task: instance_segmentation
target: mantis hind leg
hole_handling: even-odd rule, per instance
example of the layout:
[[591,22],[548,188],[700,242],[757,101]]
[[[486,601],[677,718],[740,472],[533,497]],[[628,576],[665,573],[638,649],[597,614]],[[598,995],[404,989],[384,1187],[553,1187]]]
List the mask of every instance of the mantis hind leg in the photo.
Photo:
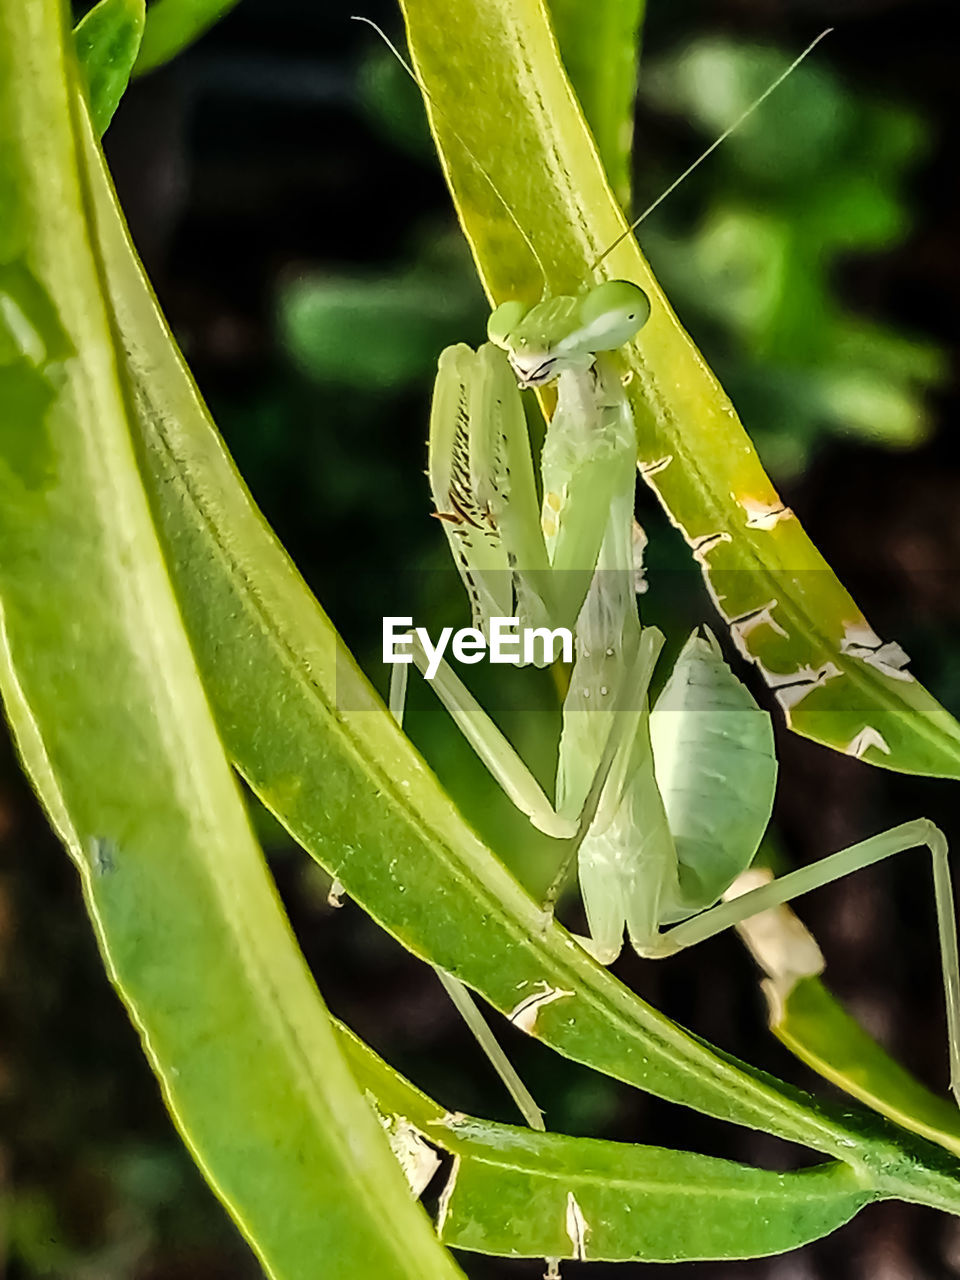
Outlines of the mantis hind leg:
[[781,905],[803,894],[899,853],[925,845],[931,854],[939,942],[946,1007],[950,1068],[950,1089],[960,1106],[960,968],[955,905],[949,865],[947,842],[942,832],[928,819],[919,819],[899,826],[834,854],[706,911],[661,934],[658,941],[641,952],[654,959],[668,956],[713,936],[769,908]]

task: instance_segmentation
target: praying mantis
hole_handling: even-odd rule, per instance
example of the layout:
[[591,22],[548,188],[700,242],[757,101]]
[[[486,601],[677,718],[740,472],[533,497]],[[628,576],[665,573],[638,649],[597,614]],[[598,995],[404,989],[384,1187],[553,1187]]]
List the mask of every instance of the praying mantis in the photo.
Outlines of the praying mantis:
[[[630,281],[601,279],[577,296],[544,297],[533,306],[518,300],[503,301],[488,318],[487,342],[475,351],[461,343],[441,353],[431,409],[428,470],[434,506],[468,595],[476,629],[486,635],[494,618],[514,618],[521,629],[575,628],[576,650],[563,703],[554,803],[448,663],[429,663],[421,642],[410,634],[410,657],[423,673],[431,665],[433,690],[497,783],[535,827],[563,843],[559,869],[544,902],[548,917],[575,859],[590,934],[580,942],[601,964],[613,963],[626,935],[641,957],[663,959],[841,877],[921,845],[931,854],[947,1022],[951,1093],[960,1105],[960,960],[947,843],[941,831],[926,818],[904,823],[745,893],[722,900],[756,855],[772,812],[777,770],[771,719],[729,668],[712,634],[690,636],[652,709],[647,692],[665,638],[654,628],[641,626],[636,600],[635,521],[636,442],[632,412],[621,381],[616,352],[640,337],[651,310],[646,293]],[[540,499],[520,392],[553,384],[558,394],[539,460]],[[818,38],[623,235],[627,235],[773,91],[822,37]],[[408,667],[393,666],[389,709],[402,723]]]
[[[651,710],[646,695],[664,636],[641,624],[636,603],[634,549],[635,446],[632,414],[618,374],[615,352],[639,335],[651,309],[643,290],[627,281],[604,281],[578,296],[548,298],[531,307],[509,300],[492,311],[483,347],[451,346],[440,357],[431,415],[428,470],[435,508],[470,599],[476,628],[483,632],[495,616],[517,617],[520,627],[575,626],[576,652],[564,701],[554,804],[448,663],[440,662],[431,686],[496,781],[537,828],[565,843],[565,856],[544,905],[550,910],[574,857],[590,934],[582,943],[602,964],[615,960],[625,935],[643,958],[662,959],[820,886],[909,849],[925,845],[931,854],[947,1015],[951,1090],[960,1103],[960,963],[946,840],[926,818],[902,824],[735,898],[719,901],[755,856],[771,815],[777,771],[771,719],[728,667],[713,636],[692,634]],[[557,407],[549,423],[540,461],[542,499],[539,503],[520,390],[557,383]],[[402,719],[407,666],[394,666],[390,699],[393,714]],[[422,671],[427,666],[423,648],[411,637],[411,658]]]

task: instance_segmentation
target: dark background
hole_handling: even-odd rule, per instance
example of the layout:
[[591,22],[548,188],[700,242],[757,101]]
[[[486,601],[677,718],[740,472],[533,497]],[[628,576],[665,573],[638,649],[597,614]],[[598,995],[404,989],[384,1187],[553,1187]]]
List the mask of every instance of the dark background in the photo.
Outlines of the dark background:
[[[951,709],[960,711],[960,449],[956,439],[960,189],[953,138],[960,97],[957,52],[945,35],[951,6],[907,0],[802,3],[651,0],[637,128],[637,205],[647,203],[719,130],[678,90],[677,55],[714,37],[744,77],[769,78],[760,45],[792,55],[826,24],[837,26],[787,100],[703,167],[640,234],[683,318],[733,394],[785,496],[882,635],[903,641],[923,682]],[[481,336],[484,311],[423,126],[415,92],[341,0],[245,0],[186,56],[132,86],[107,137],[107,151],[145,265],[215,416],[259,504],[373,677],[381,603],[402,570],[426,612],[457,606],[457,589],[435,575],[446,555],[422,478],[430,380],[442,344]],[[178,1143],[134,1035],[101,969],[74,872],[46,825],[6,743],[0,759],[0,1186],[6,1187],[6,1242],[0,1237],[0,1274],[11,1280],[215,1280],[260,1274]],[[512,1121],[511,1107],[428,969],[413,961],[354,908],[329,909],[326,878],[259,812],[255,816],[295,927],[330,1007],[414,1080],[451,1108]],[[801,909],[828,956],[827,982],[865,1024],[932,1088],[946,1089],[946,1047],[928,863],[919,851],[815,894]],[[782,776],[770,853],[784,865],[803,863],[897,822],[927,814],[960,840],[953,784],[884,774],[778,731]],[[785,1169],[810,1158],[775,1141],[655,1101],[560,1060],[532,1042],[506,1033],[506,1042],[553,1129],[693,1149]],[[875,1205],[830,1239],[777,1260],[646,1268],[649,1275],[790,1280],[835,1277],[899,1280],[960,1275],[960,1228],[931,1210]],[[760,1067],[827,1092],[767,1034],[754,969],[736,938],[727,936],[659,966],[624,956],[616,972],[682,1024]],[[548,850],[512,819],[430,700],[414,689],[410,730],[476,824],[534,888],[548,875]],[[641,513],[652,539],[649,609],[676,642],[710,607],[659,514],[641,494]],[[461,1256],[470,1277],[536,1277],[543,1265]],[[550,746],[516,717],[511,730],[548,778]],[[775,305],[759,304],[749,288],[777,263],[786,282]],[[569,1267],[565,1276],[640,1275],[640,1267]],[[398,32],[393,6],[366,0],[363,11]],[[744,243],[761,245],[760,261],[743,261]]]

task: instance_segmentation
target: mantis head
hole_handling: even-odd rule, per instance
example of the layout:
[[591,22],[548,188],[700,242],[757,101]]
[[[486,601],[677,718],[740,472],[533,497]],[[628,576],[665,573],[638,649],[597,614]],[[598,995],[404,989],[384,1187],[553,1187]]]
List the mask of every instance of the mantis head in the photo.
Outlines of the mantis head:
[[530,307],[519,301],[507,301],[494,310],[488,322],[488,336],[491,342],[505,350],[521,387],[541,386],[554,380],[565,370],[584,371],[591,366],[597,353],[615,350],[633,338],[646,322],[650,313],[649,299],[642,289],[627,281],[606,281],[580,297],[563,296],[545,300]]

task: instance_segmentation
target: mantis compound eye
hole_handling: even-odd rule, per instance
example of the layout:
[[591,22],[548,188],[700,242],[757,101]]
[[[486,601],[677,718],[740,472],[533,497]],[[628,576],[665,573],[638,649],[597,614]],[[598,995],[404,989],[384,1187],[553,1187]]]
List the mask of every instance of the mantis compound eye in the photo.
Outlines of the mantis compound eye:
[[489,340],[496,345],[504,349],[509,349],[509,339],[511,334],[527,314],[529,307],[520,301],[513,300],[504,302],[493,311],[488,321],[487,332]]
[[593,289],[581,300],[579,311],[582,328],[593,352],[613,350],[633,338],[646,322],[650,314],[650,302],[644,291],[628,281],[607,281]]

